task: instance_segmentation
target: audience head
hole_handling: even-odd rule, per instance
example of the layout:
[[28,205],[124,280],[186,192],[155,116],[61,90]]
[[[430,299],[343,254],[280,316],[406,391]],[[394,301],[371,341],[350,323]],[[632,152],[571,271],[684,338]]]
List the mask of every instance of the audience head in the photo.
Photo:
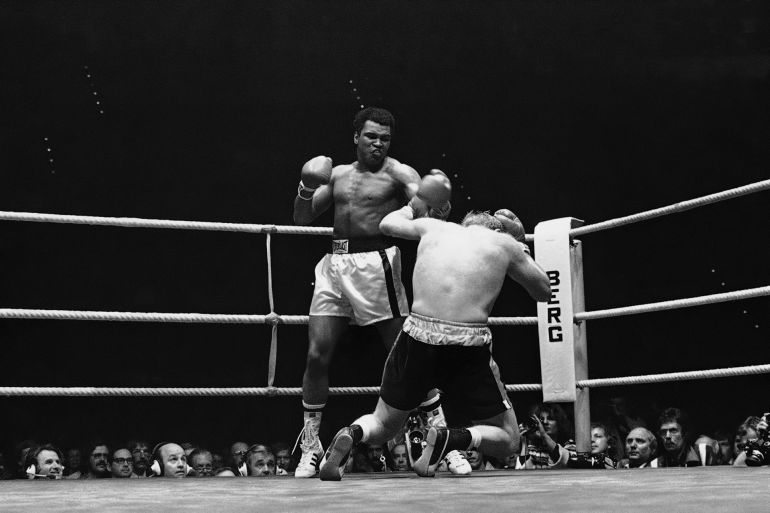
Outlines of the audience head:
[[[553,403],[543,403],[536,405],[531,412],[538,417],[543,425],[545,431],[552,439],[558,443],[563,444],[569,440],[572,436],[572,428],[570,420],[565,411],[559,404]],[[540,431],[534,431],[535,434]]]
[[61,451],[51,444],[47,444],[30,448],[27,452],[25,460],[25,470],[26,474],[29,479],[61,479],[63,476],[63,467],[62,463],[63,459]]
[[65,456],[64,462],[65,468],[65,475],[69,475],[73,474],[77,472],[82,472],[84,467],[83,463],[82,452],[79,448],[71,448],[66,451]]
[[[258,477],[267,476],[276,474],[276,464],[275,457],[271,451],[265,446],[260,444],[256,444],[248,449],[244,457],[244,462],[240,468],[245,470],[245,476]],[[244,475],[243,470],[241,470],[241,475]]]
[[111,474],[113,478],[130,478],[133,472],[133,458],[131,452],[128,448],[122,447],[116,450],[112,453],[111,464]]
[[140,477],[144,477],[149,475],[152,456],[151,446],[145,440],[133,440],[128,442],[128,448],[131,452],[133,460],[133,472]]
[[720,457],[719,455],[720,464],[730,464],[734,459],[736,455],[734,451],[734,441],[735,437],[733,433],[725,429],[720,429],[715,432],[714,437],[719,447]]
[[479,470],[483,468],[485,464],[485,461],[483,456],[476,448],[465,451],[466,457],[467,460],[473,470]]
[[649,462],[654,458],[657,448],[657,441],[653,433],[646,429],[639,427],[630,431],[625,441],[626,452],[629,462],[629,466],[633,468],[641,466]]
[[610,452],[611,440],[607,432],[606,426],[602,423],[591,423],[591,454],[595,456],[603,454],[607,454]]
[[236,441],[230,445],[229,450],[229,455],[230,465],[236,469],[240,467],[244,460],[244,457],[250,446],[244,442]]
[[213,475],[214,468],[214,459],[212,453],[208,450],[204,448],[198,448],[193,450],[188,457],[190,466],[195,473],[195,477],[208,477]]
[[33,440],[27,439],[17,443],[15,447],[17,466],[17,477],[26,478],[26,470],[29,465],[25,465],[28,451],[32,448],[38,446],[38,443]]
[[87,474],[89,478],[105,478],[111,476],[110,462],[111,454],[110,450],[107,444],[102,441],[96,440],[87,445],[85,452],[88,458],[87,465]]
[[157,445],[153,452],[155,460],[152,466],[152,470],[157,475],[172,478],[182,478],[186,477],[188,471],[187,458],[183,448],[179,444],[166,442]]
[[221,467],[214,471],[214,476],[217,477],[236,477],[235,474],[231,468],[227,467]]
[[276,466],[288,472],[294,471],[295,467],[290,446],[283,442],[278,442],[272,445],[272,451],[276,459]]
[[391,451],[394,466],[393,470],[398,471],[406,471],[410,470],[409,465],[409,460],[406,445],[402,443],[395,445]]
[[678,408],[671,407],[664,410],[659,417],[659,435],[662,441],[663,450],[670,455],[678,455],[686,445],[686,438],[689,433],[689,422],[686,414]]

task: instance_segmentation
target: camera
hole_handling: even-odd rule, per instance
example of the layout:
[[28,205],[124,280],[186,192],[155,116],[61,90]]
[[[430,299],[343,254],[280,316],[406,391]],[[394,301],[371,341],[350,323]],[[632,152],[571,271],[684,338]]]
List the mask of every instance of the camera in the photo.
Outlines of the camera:
[[[770,437],[767,429],[758,430],[758,438],[746,442],[745,448],[746,458],[745,462],[747,466],[752,466],[752,467],[770,464]],[[765,413],[762,419],[767,422],[768,417],[770,417],[770,413]]]

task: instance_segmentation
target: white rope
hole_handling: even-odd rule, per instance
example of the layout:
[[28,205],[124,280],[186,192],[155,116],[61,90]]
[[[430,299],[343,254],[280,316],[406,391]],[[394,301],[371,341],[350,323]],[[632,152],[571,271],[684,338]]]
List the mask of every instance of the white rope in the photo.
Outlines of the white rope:
[[770,189],[770,179],[735,188],[710,195],[678,203],[664,207],[602,222],[584,226],[570,230],[570,236],[575,237],[586,234],[614,228],[666,215],[675,213],[737,197]]
[[770,295],[770,286],[755,288],[704,296],[647,304],[618,308],[585,312],[577,313],[574,316],[575,321],[580,321],[597,319],[676,309],[717,303],[747,299]]
[[133,322],[191,323],[251,324],[307,324],[310,317],[299,315],[264,315],[230,314],[171,313],[145,312],[82,311],[74,310],[9,309],[0,309],[0,318],[15,319],[36,319],[98,321]]
[[612,378],[589,379],[577,381],[576,384],[579,388],[586,387],[606,387],[622,385],[631,385],[691,380],[730,377],[770,373],[770,364],[760,365],[717,369],[698,371],[693,371],[648,375],[632,376]]
[[[208,388],[198,387],[139,388],[121,387],[0,387],[0,396],[48,396],[93,397],[115,396],[132,397],[182,397],[219,396],[302,396],[302,388],[298,387],[277,388],[273,387],[212,387]],[[588,387],[594,388],[615,386],[657,383],[688,380],[720,378],[770,373],[770,364],[761,365],[649,375],[580,380],[575,383],[579,388]],[[330,395],[375,395],[379,393],[379,387],[369,386],[367,387],[330,387],[329,391]],[[518,384],[505,386],[507,392],[534,392],[542,390],[542,384]]]
[[71,224],[139,228],[180,229],[193,230],[257,233],[272,233],[296,235],[332,235],[332,227],[283,226],[267,224],[248,224],[173,220],[147,219],[124,217],[112,217],[69,215],[0,211],[0,220]]

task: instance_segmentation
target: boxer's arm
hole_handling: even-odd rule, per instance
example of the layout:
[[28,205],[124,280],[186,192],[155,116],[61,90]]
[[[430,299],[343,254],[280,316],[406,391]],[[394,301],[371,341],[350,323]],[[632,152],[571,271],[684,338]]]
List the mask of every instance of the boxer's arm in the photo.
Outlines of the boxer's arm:
[[429,230],[433,228],[440,227],[443,223],[435,219],[422,217],[414,220],[414,212],[411,206],[408,205],[398,210],[392,212],[385,216],[380,223],[379,227],[383,235],[413,240],[418,240]]
[[540,302],[548,301],[551,296],[550,282],[547,275],[544,271],[523,249],[521,244],[514,240],[507,238],[506,243],[510,248],[511,259],[508,267],[507,274],[509,277],[524,287],[533,299]]

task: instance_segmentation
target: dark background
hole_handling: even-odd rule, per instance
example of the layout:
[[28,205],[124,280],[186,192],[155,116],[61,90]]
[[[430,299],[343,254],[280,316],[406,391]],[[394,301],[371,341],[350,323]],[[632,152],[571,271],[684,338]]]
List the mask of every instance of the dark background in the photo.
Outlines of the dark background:
[[[451,174],[454,186],[452,221],[469,209],[512,208],[531,232],[539,221],[570,215],[594,223],[767,179],[770,129],[770,12],[762,1],[350,1],[182,1],[4,1],[0,3],[0,210],[291,225],[293,199],[302,162],[323,153],[340,163],[354,160],[351,119],[362,104],[390,108],[398,119],[391,155],[425,173],[435,166]],[[269,312],[263,235],[0,222],[0,307],[23,308],[265,314]],[[256,326],[1,320],[2,386],[266,386],[269,326]],[[768,195],[759,194],[584,237],[586,303],[589,311],[769,285]],[[211,444],[233,439],[292,441],[301,426],[300,398],[115,399],[0,398],[3,444],[29,437],[70,445],[91,436],[192,440]],[[591,378],[770,363],[767,298],[590,322],[588,333]],[[703,430],[736,425],[746,416],[770,409],[767,376],[592,390],[594,417],[602,416],[609,397],[628,394],[652,423],[656,409],[675,404],[691,411]],[[327,246],[323,237],[274,236],[273,249],[276,310],[283,314],[307,313],[314,265]],[[340,345],[331,376],[333,386],[378,384],[385,352],[373,329],[359,329]],[[495,354],[507,383],[536,383],[540,380],[536,328],[495,328]],[[300,386],[307,346],[306,326],[281,326],[276,386]],[[374,396],[331,397],[322,434],[324,441],[342,424],[373,408]],[[535,305],[518,286],[507,283],[492,315],[535,315]],[[541,395],[514,394],[518,415]],[[414,257],[414,245],[404,244],[407,271]],[[328,214],[315,224],[330,226]]]

